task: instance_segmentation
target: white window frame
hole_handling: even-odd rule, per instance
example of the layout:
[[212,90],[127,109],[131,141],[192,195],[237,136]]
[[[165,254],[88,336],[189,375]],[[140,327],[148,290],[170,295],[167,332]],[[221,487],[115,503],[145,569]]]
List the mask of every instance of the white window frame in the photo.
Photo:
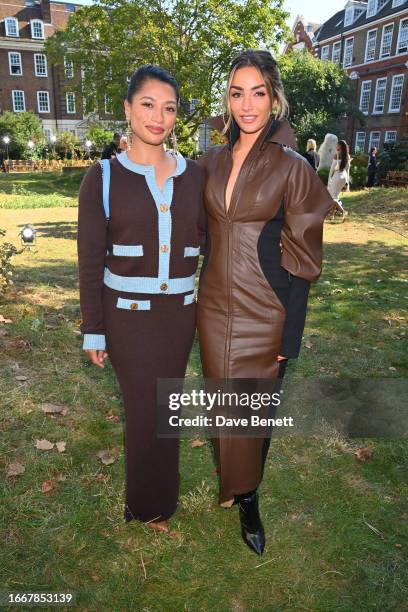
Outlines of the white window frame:
[[[372,88],[372,81],[370,80],[364,80],[366,81],[361,81],[360,98],[359,104],[359,108],[362,113],[366,115],[368,115],[370,110],[371,94]],[[363,110],[362,107],[363,95],[364,93],[368,93],[368,99],[367,110]],[[369,86],[367,85],[365,84],[369,84]]]
[[405,0],[393,0],[392,7],[393,8],[395,8],[403,4],[404,4]]
[[377,11],[377,0],[368,0],[367,9],[366,18],[369,18],[375,15]]
[[50,128],[43,128],[43,132],[46,139],[49,143],[51,141],[52,133],[52,129]]
[[64,74],[65,78],[73,78],[74,76],[74,69],[73,60],[64,58]]
[[[18,112],[25,112],[26,108],[25,103],[25,94],[24,90],[12,90],[12,98],[13,112],[17,113]],[[15,99],[15,95],[13,95],[18,93],[22,93],[23,108],[17,109],[16,106]]]
[[[5,30],[6,36],[13,37],[19,37],[19,34],[18,19],[14,17],[6,17],[4,21],[5,25]],[[10,32],[9,26],[11,22],[14,24],[15,28],[15,32],[13,33]]]
[[[370,132],[369,143],[368,152],[370,152],[372,147],[374,146],[378,149],[380,148],[381,138],[381,132],[377,130],[376,131],[372,131]],[[373,140],[373,134],[378,134],[379,136],[378,140],[378,144],[372,144]]]
[[[391,113],[399,113],[401,109],[401,105],[403,97],[403,93],[405,76],[404,74],[396,74],[398,75],[393,75],[392,80],[390,95],[388,112]],[[394,90],[395,84],[394,84],[397,79],[401,79],[402,76],[401,93],[401,94],[398,108],[393,108],[392,105],[393,92]]]
[[[372,114],[379,115],[379,114],[383,114],[385,109],[385,102],[387,86],[388,78],[386,77],[381,77],[376,80],[376,84],[374,100],[373,109]],[[380,89],[379,83],[384,83],[384,87],[381,86],[381,91],[384,91],[384,95],[382,107],[382,110],[376,110],[377,104],[377,97],[379,93]]]
[[[359,151],[359,152],[363,153],[365,152],[366,136],[366,132],[361,131],[357,131],[356,133],[355,142],[355,152]],[[358,147],[359,134],[360,135],[361,135],[361,133],[364,137],[361,149],[360,147]]]
[[[38,77],[48,77],[48,73],[47,58],[45,54],[37,53],[34,54],[34,58],[35,76]],[[45,73],[39,73],[38,71],[37,62],[37,58],[39,57],[43,57],[44,61]]]
[[[50,113],[50,99],[49,92],[47,91],[37,91],[37,105],[38,113],[44,114],[49,113]],[[48,110],[41,110],[40,103],[40,94],[46,94],[47,106]]]
[[[384,140],[384,144],[391,143],[389,142],[393,143],[397,142],[398,133],[397,130],[386,130],[385,133]],[[395,134],[395,139],[388,140],[388,134]]]
[[407,53],[408,47],[408,38],[407,41],[407,50],[403,51],[400,51],[400,46],[402,31],[402,27],[405,22],[406,24],[406,28],[408,32],[408,18],[405,18],[400,20],[399,31],[397,45],[396,51],[396,55],[404,53]]
[[344,27],[347,27],[353,23],[354,19],[354,7],[352,6],[345,8],[344,23]]
[[[34,20],[30,20],[31,38],[37,40],[43,40],[44,38],[44,24],[42,20],[36,19],[32,19]],[[37,25],[40,24],[41,28],[41,36],[35,36],[34,34],[35,30],[35,26]]]
[[[394,30],[394,22],[387,24],[383,26],[382,31],[380,54],[379,58],[381,59],[383,58],[390,57],[392,52],[392,46]],[[383,48],[384,50],[384,44],[385,32],[386,28],[391,28],[390,43],[389,48],[389,52],[385,54],[384,53]]]
[[329,60],[330,50],[330,45],[326,45],[322,47],[321,52],[321,60]]
[[[332,62],[337,63],[339,63],[341,59],[341,41],[338,41],[334,43],[332,49]],[[335,54],[335,49],[337,50],[338,48],[338,56],[336,59]]]
[[[345,38],[344,49],[343,66],[344,68],[352,66],[353,62],[354,41],[354,36],[346,39]],[[352,41],[351,48],[351,52],[350,63],[346,64],[347,50],[347,45],[348,41]]]
[[[377,39],[377,27],[376,29],[370,30],[367,33],[366,37],[365,56],[365,63],[371,62],[374,61],[376,53]],[[374,52],[372,57],[368,59],[368,47],[370,35],[370,34],[375,33],[374,42]]]
[[[23,74],[23,69],[21,53],[16,51],[10,51],[8,52],[9,72],[10,76],[22,76]],[[18,73],[13,73],[11,68],[12,66],[11,58],[13,55],[19,57],[19,64],[20,72]],[[14,64],[12,65],[16,65],[18,64]]]
[[[66,113],[69,114],[75,114],[76,112],[76,108],[75,93],[73,92],[66,92]],[[69,110],[69,104],[68,99],[69,101],[69,96],[72,96],[73,106],[73,110]]]

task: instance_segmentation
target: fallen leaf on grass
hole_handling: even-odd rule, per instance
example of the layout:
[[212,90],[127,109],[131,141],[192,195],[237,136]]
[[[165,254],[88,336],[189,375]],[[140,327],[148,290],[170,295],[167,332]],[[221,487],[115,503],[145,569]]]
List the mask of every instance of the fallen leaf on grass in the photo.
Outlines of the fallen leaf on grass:
[[69,411],[69,410],[66,406],[53,404],[51,403],[46,403],[42,405],[42,411],[47,414],[61,414],[65,416]]
[[120,420],[118,416],[114,414],[112,410],[109,410],[106,415],[107,420],[111,420],[112,421],[117,422]]
[[99,473],[101,474],[97,474],[95,478],[98,482],[103,482],[103,483],[107,482],[110,478],[109,474],[105,474]]
[[403,548],[402,547],[402,545],[398,543],[394,545],[396,546],[395,547],[399,549]]
[[361,462],[372,459],[373,455],[373,448],[371,447],[361,447],[354,453],[357,460]]
[[53,485],[51,480],[47,480],[49,481],[44,481],[41,486],[41,491],[42,493],[46,493],[50,492],[53,488]]
[[19,375],[14,377],[16,378],[15,379],[20,382],[27,381],[28,379],[28,377],[27,376]]
[[59,452],[61,453],[65,452],[66,448],[66,442],[64,441],[60,441],[56,443],[56,446]]
[[17,461],[13,461],[15,462],[11,462],[8,466],[8,469],[6,474],[8,477],[20,475],[24,473],[25,472],[25,468],[22,464]]
[[312,343],[309,341],[305,341],[304,344],[305,347],[309,349],[313,347]]
[[60,482],[65,481],[67,477],[67,476],[61,473],[59,473],[55,476],[55,480],[59,481]]
[[115,462],[115,458],[113,456],[110,451],[105,450],[103,451],[98,451],[97,456],[101,461],[104,465],[109,465]]
[[35,447],[40,450],[50,450],[54,447],[54,443],[52,443],[49,441],[45,439],[40,440],[38,439],[37,438]]
[[5,318],[4,316],[0,314],[0,323],[9,324],[13,323],[14,322],[10,319]]
[[203,446],[207,443],[204,441],[202,441],[198,439],[191,441],[191,448],[198,448]]

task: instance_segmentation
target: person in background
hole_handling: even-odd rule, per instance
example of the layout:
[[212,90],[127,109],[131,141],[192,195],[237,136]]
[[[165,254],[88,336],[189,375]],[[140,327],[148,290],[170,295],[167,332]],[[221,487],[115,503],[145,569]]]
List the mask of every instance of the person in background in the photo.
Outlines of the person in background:
[[6,162],[6,157],[4,152],[2,151],[0,151],[0,170],[5,173],[6,173],[8,172],[8,168]]
[[346,184],[349,189],[350,179],[350,168],[351,160],[349,152],[349,146],[344,140],[340,140],[337,145],[337,152],[332,162],[330,170],[327,188],[334,201],[334,205],[332,209],[332,219],[334,216],[337,209],[343,214],[343,222],[347,214],[339,197]]
[[378,167],[377,155],[378,151],[375,146],[371,147],[369,160],[367,174],[367,187],[373,187],[375,183],[377,169]]
[[320,157],[316,150],[317,149],[317,145],[315,140],[310,138],[307,142],[307,150],[305,154],[304,155],[305,159],[308,161],[315,171],[317,171],[320,161]]
[[127,136],[121,135],[119,146],[120,152],[127,151],[128,149],[128,141],[126,137]]
[[104,159],[110,159],[116,157],[117,154],[120,153],[120,145],[121,135],[118,133],[114,133],[112,142],[104,148],[101,158]]

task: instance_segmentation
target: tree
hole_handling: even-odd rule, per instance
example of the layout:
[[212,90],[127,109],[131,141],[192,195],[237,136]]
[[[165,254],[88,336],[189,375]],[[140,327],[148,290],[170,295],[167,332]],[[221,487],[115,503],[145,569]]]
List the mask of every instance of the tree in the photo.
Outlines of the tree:
[[356,117],[364,122],[364,118],[354,101],[354,91],[347,74],[340,66],[329,61],[323,61],[314,57],[308,51],[302,52],[294,51],[280,58],[280,69],[283,82],[290,107],[290,116],[292,124],[297,134],[300,147],[304,147],[308,138],[313,138],[319,142],[323,140],[326,133],[331,132],[341,137],[345,135],[342,126],[346,117]]
[[[0,115],[0,144],[3,145],[3,139],[6,135],[11,139],[8,147],[10,159],[34,158],[45,145],[45,141],[41,122],[37,115],[32,112],[28,112],[14,113],[7,111]],[[34,147],[30,153],[27,144],[31,139],[34,143]]]
[[103,149],[108,143],[112,141],[114,132],[105,128],[102,124],[98,124],[89,126],[86,132],[86,138],[90,140],[95,147],[99,150]]
[[65,159],[68,158],[74,159],[77,157],[76,150],[79,146],[79,138],[71,132],[67,131],[59,134],[57,142],[57,147]]
[[[103,96],[107,95],[114,115],[120,120],[124,119],[123,104],[127,86],[127,79],[141,64],[156,63],[170,71],[180,84],[182,103],[180,114],[181,124],[189,129],[179,129],[178,136],[181,143],[189,140],[196,131],[199,124],[214,111],[213,100],[219,102],[231,59],[243,49],[266,47],[275,51],[290,33],[285,21],[288,15],[282,8],[283,0],[176,0],[101,0],[97,5],[81,8],[72,15],[65,30],[60,30],[47,40],[46,50],[51,62],[62,65],[64,57],[68,57],[82,70],[83,78],[77,82],[77,92],[84,100],[87,111],[92,112],[96,108],[103,109]],[[196,104],[189,104],[194,99]]]

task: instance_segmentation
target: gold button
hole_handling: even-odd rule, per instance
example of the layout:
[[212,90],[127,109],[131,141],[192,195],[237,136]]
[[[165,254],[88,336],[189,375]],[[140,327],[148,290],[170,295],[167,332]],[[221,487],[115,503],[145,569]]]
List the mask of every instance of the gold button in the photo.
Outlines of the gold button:
[[169,208],[168,205],[164,204],[161,204],[160,207],[160,211],[163,212],[167,212]]
[[168,289],[168,285],[166,283],[162,283],[160,286],[160,290],[162,291],[166,291]]
[[137,310],[138,308],[138,304],[136,303],[132,303],[130,306],[131,310]]
[[161,251],[164,253],[168,252],[169,248],[167,244],[166,246],[165,244],[161,246]]

